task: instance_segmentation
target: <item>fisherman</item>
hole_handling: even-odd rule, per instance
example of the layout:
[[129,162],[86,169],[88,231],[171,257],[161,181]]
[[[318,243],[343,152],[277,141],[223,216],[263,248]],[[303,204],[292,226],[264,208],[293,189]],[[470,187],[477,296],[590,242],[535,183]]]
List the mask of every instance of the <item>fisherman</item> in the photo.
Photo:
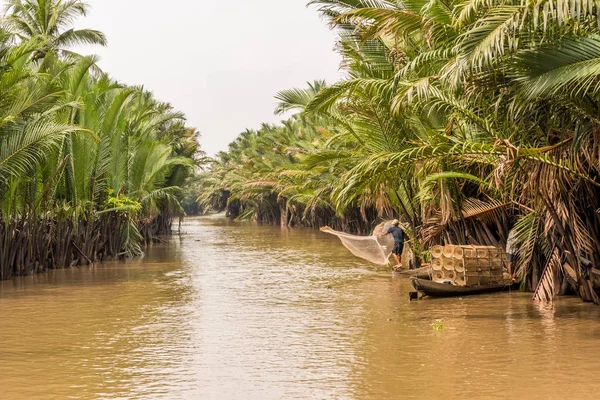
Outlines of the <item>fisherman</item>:
[[395,241],[392,253],[394,257],[398,264],[394,267],[394,270],[400,270],[402,267],[401,257],[403,252],[404,246],[404,231],[399,227],[400,223],[397,219],[392,221],[392,227],[387,230],[389,231],[379,236],[382,237],[388,235],[392,235]]

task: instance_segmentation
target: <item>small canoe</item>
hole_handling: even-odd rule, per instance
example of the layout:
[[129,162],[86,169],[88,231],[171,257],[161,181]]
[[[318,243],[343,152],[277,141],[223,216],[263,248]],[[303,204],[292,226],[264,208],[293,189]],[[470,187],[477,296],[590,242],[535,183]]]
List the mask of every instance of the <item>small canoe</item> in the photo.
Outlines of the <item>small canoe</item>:
[[417,291],[429,296],[436,297],[445,297],[462,296],[488,293],[499,292],[511,286],[511,283],[501,283],[490,285],[468,286],[458,286],[450,284],[436,282],[428,280],[420,279],[413,277],[410,282]]
[[395,277],[414,277],[416,278],[429,280],[431,276],[431,267],[427,266],[412,270],[407,270],[393,271],[394,278]]

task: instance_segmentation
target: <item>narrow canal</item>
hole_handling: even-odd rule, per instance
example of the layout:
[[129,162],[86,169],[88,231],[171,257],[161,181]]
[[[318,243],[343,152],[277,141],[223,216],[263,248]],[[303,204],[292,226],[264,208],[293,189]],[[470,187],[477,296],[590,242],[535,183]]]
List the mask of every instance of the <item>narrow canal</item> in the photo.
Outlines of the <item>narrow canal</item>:
[[[388,270],[379,270],[349,255],[336,238],[313,230],[293,230],[230,222],[217,216],[191,220],[182,225],[182,233],[167,244],[155,247],[141,260],[63,271],[0,283],[0,379],[3,399],[33,399],[404,399],[527,398],[552,399],[600,397],[600,383],[595,377],[600,361],[600,308],[563,298],[552,307],[535,305],[528,294],[507,293],[459,299],[408,302],[409,281],[392,278]],[[444,330],[434,330],[433,324],[442,325]]]

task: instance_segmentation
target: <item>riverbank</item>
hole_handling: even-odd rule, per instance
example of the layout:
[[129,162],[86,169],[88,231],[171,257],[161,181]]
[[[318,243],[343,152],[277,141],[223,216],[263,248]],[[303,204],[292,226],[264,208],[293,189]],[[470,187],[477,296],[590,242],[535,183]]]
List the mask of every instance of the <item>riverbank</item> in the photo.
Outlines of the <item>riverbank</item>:
[[[588,361],[600,357],[595,338],[600,309],[573,298],[560,298],[551,309],[532,303],[528,294],[510,293],[451,300],[408,302],[409,281],[393,278],[387,269],[379,271],[348,255],[336,238],[308,229],[290,229],[231,222],[218,216],[185,221],[181,235],[149,249],[145,258],[52,272],[0,283],[0,313],[7,322],[1,333],[0,372],[3,377],[3,395],[12,400],[61,398],[88,399],[224,398],[269,399],[341,398],[356,399],[407,398],[594,398],[600,390]],[[439,319],[445,329],[437,331],[431,326]],[[564,343],[578,343],[565,351]]]
[[24,276],[42,273],[53,270],[92,265],[98,262],[140,257],[144,254],[144,249],[156,241],[160,241],[159,236],[170,236],[173,222],[169,213],[160,214],[155,218],[144,221],[135,219],[119,210],[101,213],[88,213],[78,216],[69,216],[65,218],[51,217],[26,217],[16,218],[6,221],[0,216],[0,281],[10,279],[16,276]]
[[[361,231],[351,226],[384,218],[398,218],[423,248],[447,244],[479,245],[506,248],[510,236],[512,252],[518,256],[513,266],[518,279],[541,300],[549,301],[572,286],[582,300],[600,305],[600,277],[593,265],[600,265],[600,215],[596,199],[600,196],[600,150],[598,110],[600,98],[597,73],[580,67],[597,61],[600,38],[595,33],[600,19],[598,6],[544,6],[531,2],[489,2],[470,9],[460,0],[429,7],[391,2],[345,2],[316,0],[310,2],[338,36],[335,50],[342,58],[343,77],[337,82],[314,81],[277,92],[275,111],[282,116],[291,111],[296,113],[277,125],[262,124],[258,129],[244,131],[214,159],[200,182],[202,205],[216,209],[231,208],[232,214],[262,222],[279,219],[310,225],[327,225],[346,232]],[[335,217],[341,218],[341,228],[336,225]]]
[[90,7],[84,0],[15,1],[6,2],[0,17],[0,90],[3,99],[0,105],[0,280],[78,265],[88,265],[100,260],[130,258],[143,254],[142,248],[157,236],[169,233],[172,220],[183,214],[180,200],[190,195],[185,191],[203,155],[200,147],[198,131],[186,125],[186,117],[141,85],[128,86],[100,69],[97,56],[78,54],[73,50],[82,44],[107,46],[107,39],[101,31],[86,29],[78,18],[88,15]]

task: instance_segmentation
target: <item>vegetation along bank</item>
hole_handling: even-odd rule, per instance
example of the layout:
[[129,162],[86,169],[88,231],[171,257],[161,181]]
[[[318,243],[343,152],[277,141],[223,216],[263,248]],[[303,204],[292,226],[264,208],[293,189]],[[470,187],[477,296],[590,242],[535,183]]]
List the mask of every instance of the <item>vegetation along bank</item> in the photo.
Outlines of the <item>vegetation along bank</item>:
[[574,290],[584,301],[599,303],[600,241],[599,167],[600,163],[599,77],[600,41],[599,9],[595,2],[546,0],[536,1],[315,0],[310,2],[338,34],[336,50],[343,58],[344,79],[335,83],[314,82],[307,87],[279,92],[277,113],[297,112],[282,124],[245,132],[224,152],[219,154],[201,180],[200,202],[206,207],[227,211],[232,217],[253,219],[260,222],[312,226],[329,225],[337,229],[367,233],[378,218],[398,217],[406,225],[417,255],[436,244],[468,244],[505,246],[509,231],[515,230],[518,253],[517,271],[524,288],[533,290],[542,282],[546,299]]
[[196,130],[186,127],[184,116],[139,87],[130,87],[119,83],[100,70],[95,56],[83,56],[68,50],[72,45],[87,44],[106,45],[105,35],[95,30],[75,30],[72,26],[75,19],[86,14],[88,7],[83,1],[36,1],[12,0],[7,3],[7,9],[0,25],[0,208],[0,279],[58,268],[89,264],[96,261],[140,255],[145,244],[170,231],[173,218],[183,215],[180,203],[182,187],[201,154]]

